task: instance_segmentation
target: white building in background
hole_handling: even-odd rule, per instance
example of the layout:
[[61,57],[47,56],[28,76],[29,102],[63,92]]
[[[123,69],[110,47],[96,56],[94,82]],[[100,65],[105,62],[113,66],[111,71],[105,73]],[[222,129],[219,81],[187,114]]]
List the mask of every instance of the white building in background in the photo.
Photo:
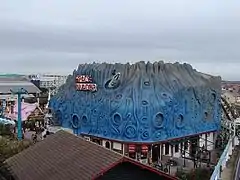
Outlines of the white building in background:
[[222,94],[225,99],[229,102],[234,104],[235,103],[240,103],[240,94],[235,92],[223,91]]
[[57,93],[58,88],[66,82],[68,76],[66,75],[61,75],[45,74],[39,74],[35,75],[29,75],[29,78],[32,80],[37,80],[41,81],[39,83],[39,87],[41,88],[45,88],[51,90],[51,94],[53,95]]

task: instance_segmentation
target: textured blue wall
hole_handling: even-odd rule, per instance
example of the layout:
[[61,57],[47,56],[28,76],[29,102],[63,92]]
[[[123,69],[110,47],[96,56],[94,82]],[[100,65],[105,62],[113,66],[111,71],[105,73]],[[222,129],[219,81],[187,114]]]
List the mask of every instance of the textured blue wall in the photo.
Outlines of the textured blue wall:
[[[196,71],[189,64],[164,64],[163,62],[149,63],[139,62],[133,65],[127,64],[99,64],[95,63],[91,64],[83,64],[78,67],[68,79],[65,85],[61,87],[59,92],[51,99],[50,106],[52,107],[63,127],[69,127],[74,129],[78,133],[82,133],[110,139],[132,142],[153,142],[186,136],[208,131],[218,130],[220,127],[220,103],[221,81],[220,77],[216,77],[205,75]],[[78,75],[88,75],[92,77],[93,82],[97,84],[98,88],[97,92],[76,91],[75,86],[75,77]],[[114,71],[119,72],[121,77],[113,84],[115,88],[108,88]]]

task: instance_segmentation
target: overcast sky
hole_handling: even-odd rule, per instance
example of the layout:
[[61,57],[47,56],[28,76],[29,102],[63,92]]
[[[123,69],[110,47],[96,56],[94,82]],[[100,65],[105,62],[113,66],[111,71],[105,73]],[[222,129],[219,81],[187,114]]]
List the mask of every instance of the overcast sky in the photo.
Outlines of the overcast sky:
[[163,60],[167,62],[173,62],[177,61],[190,63],[197,70],[215,75],[221,75],[223,79],[240,80],[240,1],[238,0],[185,0],[0,0],[0,73],[58,73],[66,74],[70,73],[81,63],[94,62],[135,62],[140,60],[153,61]]

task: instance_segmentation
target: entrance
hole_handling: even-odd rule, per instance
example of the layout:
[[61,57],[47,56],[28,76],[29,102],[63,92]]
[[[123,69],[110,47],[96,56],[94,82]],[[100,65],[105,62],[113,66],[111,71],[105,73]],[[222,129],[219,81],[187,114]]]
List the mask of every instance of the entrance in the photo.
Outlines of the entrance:
[[195,156],[197,152],[198,147],[199,149],[198,143],[199,145],[199,137],[198,136],[190,138],[190,155],[191,157],[195,157]]
[[107,141],[105,144],[106,148],[110,149],[110,143]]
[[152,161],[153,163],[158,161],[160,158],[160,145],[159,144],[157,145],[153,145],[152,148]]

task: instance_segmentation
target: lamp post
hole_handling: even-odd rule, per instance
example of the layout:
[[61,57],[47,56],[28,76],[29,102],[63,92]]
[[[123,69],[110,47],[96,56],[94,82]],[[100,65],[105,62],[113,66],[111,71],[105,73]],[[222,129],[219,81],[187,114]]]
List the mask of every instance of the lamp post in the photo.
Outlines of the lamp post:
[[19,88],[21,89],[13,90],[9,90],[12,92],[10,93],[17,94],[18,113],[17,124],[17,134],[18,140],[22,140],[22,124],[21,109],[21,95],[24,94],[28,94],[27,90],[23,89],[25,88]]

